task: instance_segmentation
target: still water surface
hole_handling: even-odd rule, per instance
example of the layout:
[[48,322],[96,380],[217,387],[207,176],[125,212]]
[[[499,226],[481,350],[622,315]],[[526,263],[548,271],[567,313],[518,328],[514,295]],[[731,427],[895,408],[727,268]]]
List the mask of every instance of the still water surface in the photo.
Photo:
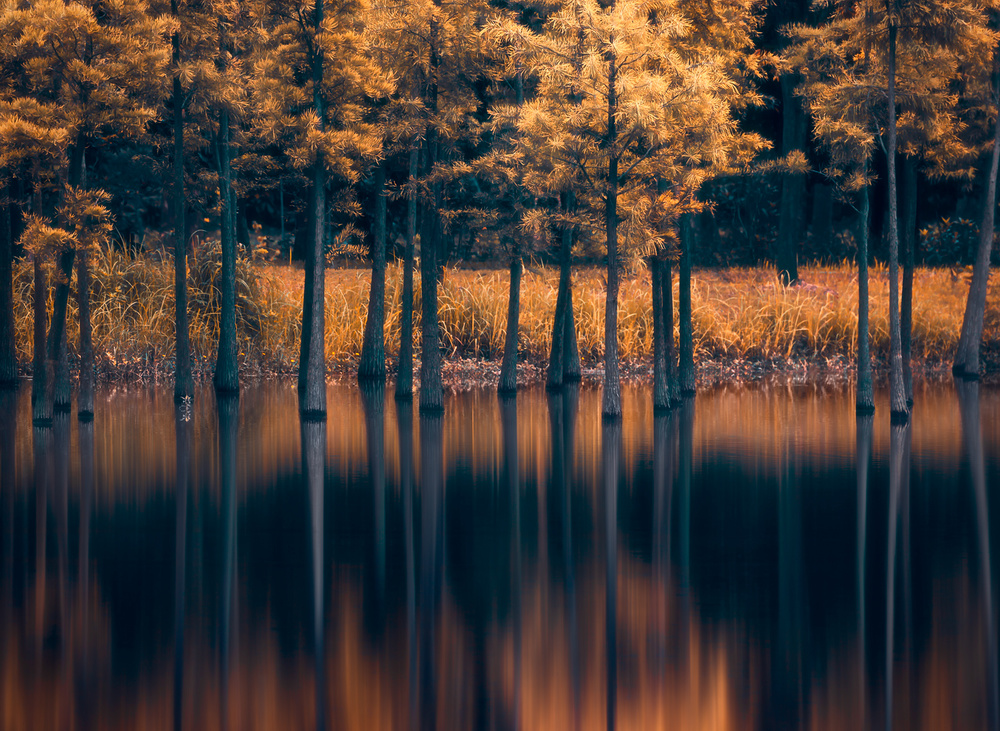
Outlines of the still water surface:
[[668,416],[653,416],[648,390],[628,390],[622,425],[601,425],[599,391],[527,392],[508,402],[486,392],[451,397],[444,417],[424,418],[378,394],[331,385],[328,424],[299,423],[294,390],[278,384],[248,388],[237,404],[200,392],[190,409],[175,409],[169,390],[119,389],[100,394],[93,425],[65,415],[50,430],[30,427],[28,393],[0,396],[0,558],[0,728],[7,729],[668,729],[985,729],[997,727],[996,499],[1000,476],[1000,390],[948,384],[919,388],[912,427],[890,427],[884,406],[874,418],[855,419],[852,391],[809,387],[721,389],[701,394]]

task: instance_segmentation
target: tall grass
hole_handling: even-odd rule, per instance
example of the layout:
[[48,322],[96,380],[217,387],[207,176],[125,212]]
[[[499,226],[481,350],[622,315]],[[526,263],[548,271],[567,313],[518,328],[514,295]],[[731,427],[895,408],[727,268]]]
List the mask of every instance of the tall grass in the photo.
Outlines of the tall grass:
[[[857,331],[857,287],[855,268],[848,263],[835,266],[801,268],[802,284],[783,288],[773,267],[695,271],[692,285],[693,317],[696,358],[766,360],[855,355]],[[114,250],[100,253],[94,261],[93,309],[95,350],[102,365],[112,370],[140,362],[169,367],[173,356],[173,261],[163,253],[133,257]],[[242,366],[280,372],[297,365],[303,278],[301,269],[240,258],[237,267],[238,333]],[[444,271],[439,293],[441,341],[446,357],[500,358],[505,338],[508,283],[507,271],[448,269]],[[913,351],[918,359],[947,363],[957,343],[969,283],[950,269],[919,269],[914,280]],[[349,366],[359,357],[368,303],[369,272],[360,268],[327,270],[326,307],[326,355],[331,364]],[[196,252],[189,269],[191,339],[193,355],[203,363],[213,362],[218,334],[218,276],[222,261],[216,245]],[[556,269],[527,267],[521,286],[520,356],[541,361],[548,356],[558,277]],[[619,349],[624,360],[641,362],[652,355],[652,315],[648,272],[640,271],[624,278],[619,301]],[[597,364],[603,355],[604,279],[600,268],[581,268],[574,275],[574,304],[581,356],[585,363]],[[873,355],[877,358],[888,356],[887,276],[883,266],[871,269],[870,316]],[[19,357],[25,364],[31,359],[31,271],[26,263],[19,264],[14,282]],[[398,352],[403,269],[391,265],[387,271],[385,337],[389,357]],[[985,337],[988,363],[1000,356],[1000,299],[995,284],[988,300]],[[414,344],[419,353],[420,289],[418,278],[414,311]],[[69,330],[71,349],[78,331],[75,303],[70,303]]]

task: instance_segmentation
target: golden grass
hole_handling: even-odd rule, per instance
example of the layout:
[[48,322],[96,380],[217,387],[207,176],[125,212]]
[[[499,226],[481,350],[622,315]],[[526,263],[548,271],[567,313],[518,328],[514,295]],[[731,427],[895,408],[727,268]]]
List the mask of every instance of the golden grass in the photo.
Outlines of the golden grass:
[[[854,266],[801,267],[802,284],[782,288],[772,267],[695,271],[691,287],[696,358],[764,360],[855,355],[857,324],[857,286]],[[109,250],[94,260],[93,307],[95,350],[103,364],[113,369],[137,362],[169,364],[173,354],[173,261],[155,256],[131,257]],[[241,259],[238,266],[238,324],[241,362],[246,366],[281,372],[294,368],[298,357],[303,271],[298,268]],[[442,346],[449,357],[500,358],[506,324],[508,277],[506,271],[446,269],[439,293]],[[915,278],[913,333],[915,357],[938,362],[950,361],[958,336],[969,283],[949,269],[918,269]],[[330,363],[343,365],[355,362],[360,352],[368,301],[369,271],[362,269],[327,270],[326,309],[326,354]],[[548,356],[558,274],[555,269],[528,267],[522,282],[519,346],[523,358],[541,361]],[[213,361],[218,331],[218,294],[214,283],[219,267],[217,251],[203,251],[192,260],[189,279],[192,353],[203,362]],[[652,318],[648,271],[624,277],[619,304],[619,351],[625,361],[648,360],[652,351]],[[603,270],[592,267],[576,271],[574,301],[581,356],[586,363],[597,363],[603,354],[604,302]],[[885,356],[888,349],[887,275],[884,267],[875,266],[870,279],[872,349],[876,358]],[[22,261],[14,279],[19,358],[26,364],[31,358],[31,268]],[[402,268],[390,265],[387,275],[386,350],[391,357],[398,351]],[[1000,303],[995,283],[988,300],[985,337],[987,353],[1000,350]],[[419,277],[415,277],[414,346],[419,349]],[[70,303],[69,326],[71,348],[78,330],[75,303]]]

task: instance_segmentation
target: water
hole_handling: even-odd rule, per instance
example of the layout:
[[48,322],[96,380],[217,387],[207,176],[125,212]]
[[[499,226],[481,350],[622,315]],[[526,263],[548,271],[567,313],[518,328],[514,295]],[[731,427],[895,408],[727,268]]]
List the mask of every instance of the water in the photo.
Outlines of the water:
[[599,391],[585,389],[554,398],[533,390],[508,403],[487,392],[452,397],[443,418],[422,418],[377,395],[331,385],[329,423],[299,425],[294,390],[277,384],[250,388],[236,405],[199,392],[190,409],[175,409],[169,390],[119,389],[99,394],[94,425],[66,416],[48,430],[31,429],[27,392],[1,398],[0,728],[7,729],[658,729],[982,729],[997,728],[996,489],[1000,481],[1000,390],[948,384],[918,388],[912,428],[890,428],[883,393],[875,419],[856,420],[850,391],[812,387],[724,389],[704,393],[667,417],[653,416],[648,390],[626,390],[622,425],[601,425]]

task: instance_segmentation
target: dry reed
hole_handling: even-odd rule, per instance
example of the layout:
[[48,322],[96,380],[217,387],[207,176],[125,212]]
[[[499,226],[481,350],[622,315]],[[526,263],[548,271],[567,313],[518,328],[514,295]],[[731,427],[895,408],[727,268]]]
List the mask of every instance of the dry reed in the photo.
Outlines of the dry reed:
[[[695,271],[691,288],[696,358],[766,360],[854,356],[857,328],[857,285],[854,267],[846,263],[835,266],[801,268],[802,282],[791,288],[782,287],[773,267]],[[93,316],[96,354],[109,371],[139,362],[169,366],[173,355],[173,261],[162,255],[129,256],[114,250],[102,252],[94,261]],[[240,259],[238,270],[238,330],[241,364],[272,372],[291,371],[297,364],[303,275],[301,269]],[[507,271],[445,269],[439,292],[441,340],[446,357],[498,358],[502,352],[506,323],[508,280]],[[918,269],[914,280],[913,356],[935,362],[948,362],[957,342],[968,285],[966,279],[950,269]],[[359,356],[368,303],[369,271],[362,269],[327,270],[326,355],[331,364],[350,366]],[[540,361],[548,356],[558,274],[554,269],[529,266],[522,280],[519,346],[522,358]],[[218,249],[201,251],[191,263],[189,280],[192,353],[204,363],[213,360],[218,332]],[[640,271],[624,278],[619,301],[619,350],[624,361],[648,360],[652,351],[652,318],[648,271]],[[601,268],[580,268],[574,274],[574,303],[581,356],[587,364],[596,364],[603,355],[604,280]],[[873,355],[883,358],[888,350],[887,274],[883,266],[872,268],[870,317]],[[31,267],[22,261],[15,276],[15,310],[18,329],[17,349],[22,363],[31,361]],[[394,357],[399,346],[402,267],[390,266],[386,276],[386,352]],[[987,355],[1000,351],[1000,304],[994,284],[988,301],[985,338]],[[413,343],[419,352],[420,288],[417,276]],[[78,328],[74,303],[70,306],[68,331],[72,350]]]

